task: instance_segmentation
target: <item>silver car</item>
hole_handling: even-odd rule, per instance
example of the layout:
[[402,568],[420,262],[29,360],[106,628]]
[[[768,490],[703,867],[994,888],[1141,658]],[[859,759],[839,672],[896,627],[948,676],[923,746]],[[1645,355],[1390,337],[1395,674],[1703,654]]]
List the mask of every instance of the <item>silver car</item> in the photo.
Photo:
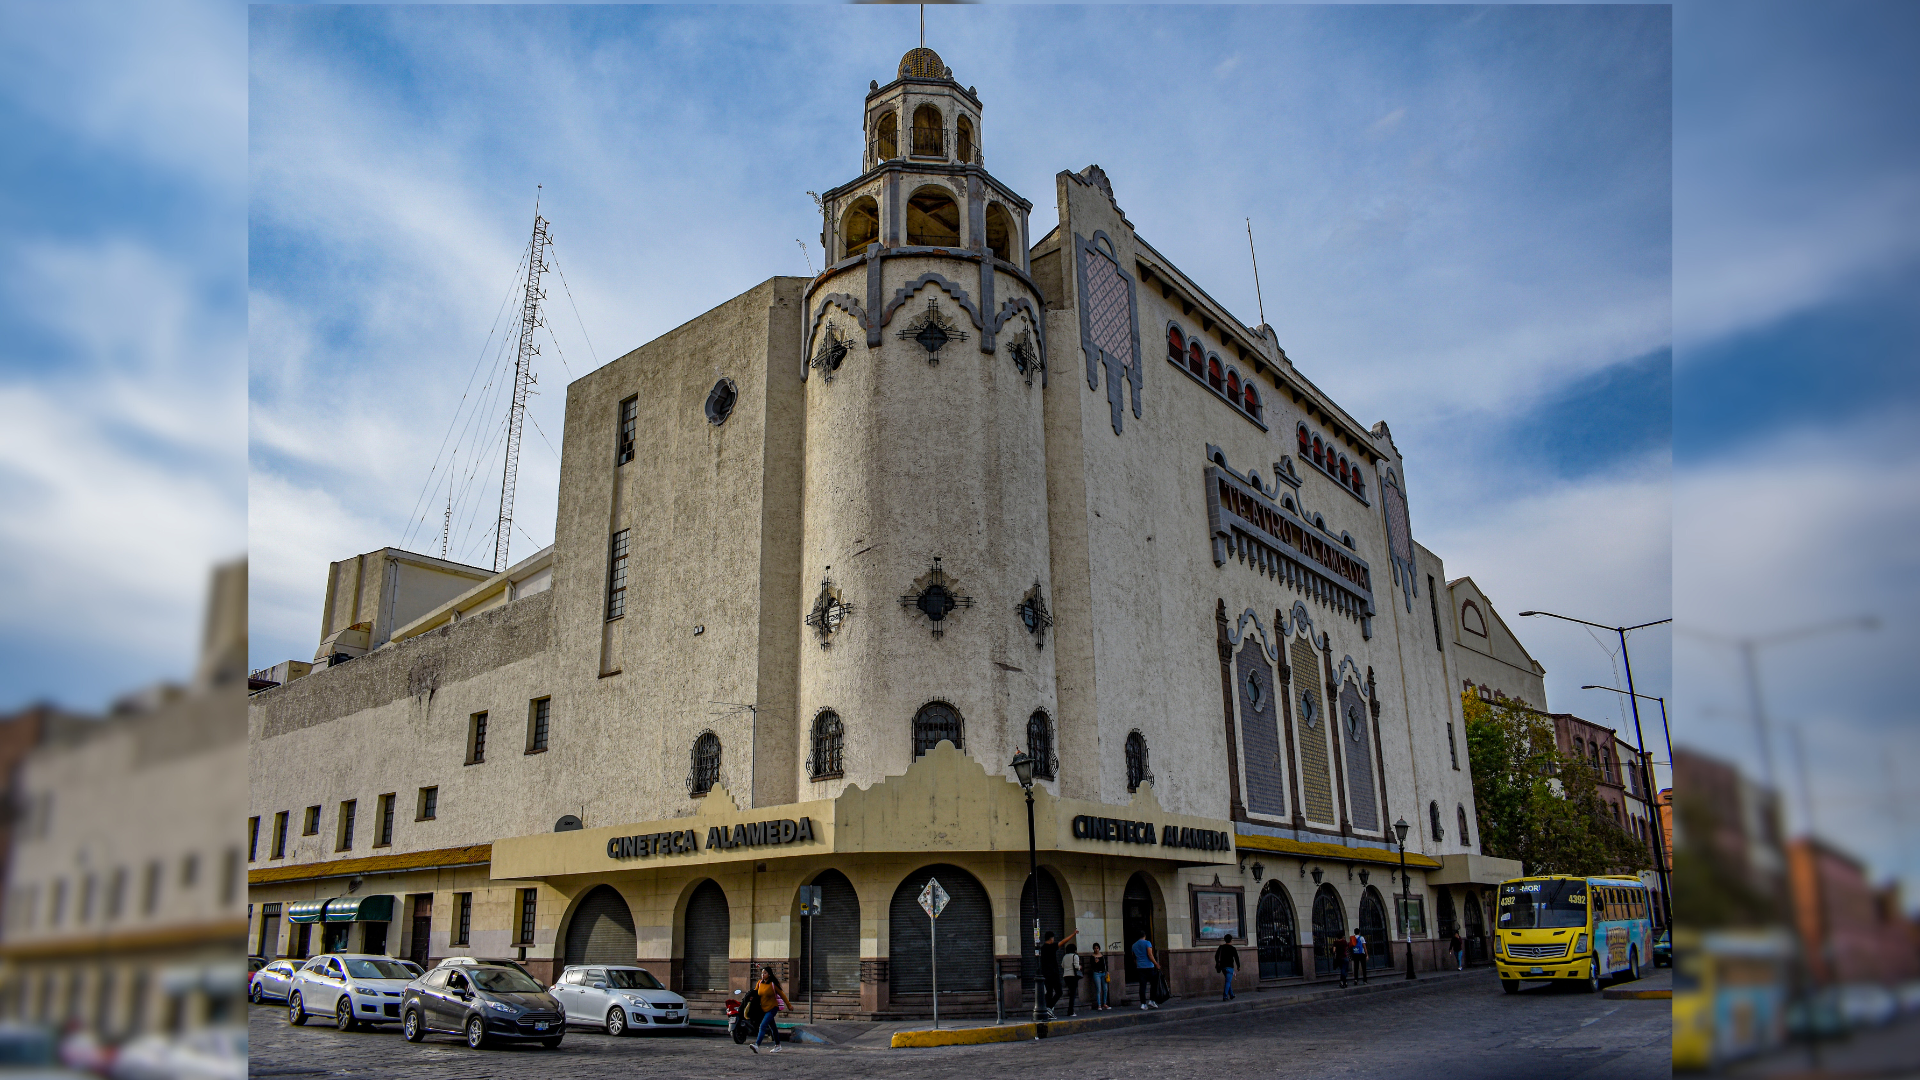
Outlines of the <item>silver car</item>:
[[423,974],[418,966],[408,961],[377,954],[340,953],[319,955],[307,961],[293,976],[288,998],[288,1019],[292,1025],[303,1025],[311,1015],[330,1016],[339,1029],[349,1031],[364,1024],[399,1023],[402,994],[411,981]]
[[286,1001],[293,977],[301,962],[296,959],[283,959],[271,962],[252,975],[249,986],[249,998],[255,1005],[268,1000],[277,1001]]
[[571,1024],[603,1027],[609,1035],[620,1036],[635,1028],[686,1029],[689,1020],[686,999],[662,986],[644,967],[620,965],[579,965],[568,967],[550,990]]

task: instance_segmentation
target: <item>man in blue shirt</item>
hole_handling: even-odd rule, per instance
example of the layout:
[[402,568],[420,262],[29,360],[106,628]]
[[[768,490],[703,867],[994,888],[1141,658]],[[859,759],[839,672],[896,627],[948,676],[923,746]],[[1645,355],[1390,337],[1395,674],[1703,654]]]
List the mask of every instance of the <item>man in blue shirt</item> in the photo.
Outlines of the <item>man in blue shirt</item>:
[[1140,998],[1140,1009],[1157,1009],[1159,1004],[1151,999],[1151,989],[1157,978],[1157,968],[1153,946],[1144,934],[1133,943],[1132,947]]

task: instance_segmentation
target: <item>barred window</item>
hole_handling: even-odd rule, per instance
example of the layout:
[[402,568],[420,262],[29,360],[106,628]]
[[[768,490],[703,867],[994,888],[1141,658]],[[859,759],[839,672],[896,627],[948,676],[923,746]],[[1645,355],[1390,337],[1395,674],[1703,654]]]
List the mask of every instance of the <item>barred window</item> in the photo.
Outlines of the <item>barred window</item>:
[[257,860],[257,849],[259,836],[260,816],[252,816],[249,820],[248,862]]
[[1125,745],[1125,751],[1127,778],[1127,787],[1130,792],[1135,791],[1143,783],[1152,783],[1153,777],[1149,769],[1149,753],[1146,741],[1141,733],[1136,730],[1128,735]]
[[275,819],[271,855],[272,859],[279,859],[285,856],[290,815],[288,811],[276,812]]
[[618,437],[616,464],[623,465],[633,460],[635,453],[635,441],[637,421],[637,396],[622,401],[619,406]]
[[1447,725],[1447,730],[1449,745],[1449,750],[1452,768],[1456,771],[1460,769],[1455,732],[1450,719]]
[[375,846],[390,846],[392,841],[394,818],[394,806],[397,793],[388,793],[379,796],[379,815],[376,831]]
[[943,741],[949,741],[958,749],[963,749],[963,722],[956,710],[946,702],[931,702],[921,708],[914,718],[913,725],[914,758],[920,757]]
[[530,754],[547,751],[550,723],[550,697],[544,697],[531,702],[528,736],[526,752]]
[[536,920],[538,888],[525,888],[520,890],[519,933],[517,944],[532,944],[534,937]]
[[606,619],[610,621],[624,616],[624,596],[626,589],[629,530],[623,529],[613,534],[610,551],[610,568]]
[[418,794],[416,820],[434,820],[437,816],[437,808],[438,790],[437,786],[421,787]]
[[485,757],[488,715],[485,711],[471,715],[466,764],[483,764]]
[[688,781],[691,794],[698,796],[706,794],[719,781],[722,757],[722,745],[718,736],[710,731],[704,733],[697,739],[692,751],[692,766]]
[[1459,833],[1459,842],[1464,847],[1471,847],[1470,835],[1468,827],[1467,816],[1463,805],[1457,805],[1457,822]]
[[467,946],[470,942],[472,911],[472,892],[455,893],[455,924],[454,928],[455,938],[452,944],[458,946]]
[[338,837],[336,851],[350,851],[353,846],[357,804],[357,800],[342,801],[340,807]]
[[1431,837],[1436,843],[1444,840],[1444,833],[1441,821],[1440,813],[1437,802],[1430,802],[1430,817]]
[[814,718],[812,732],[812,751],[809,762],[811,778],[817,780],[835,778],[843,775],[843,726],[838,714],[831,710],[824,710]]
[[1027,751],[1034,764],[1034,776],[1053,780],[1056,775],[1057,762],[1054,751],[1054,738],[1050,719],[1044,710],[1037,710],[1030,716],[1027,726]]
[[301,835],[317,835],[319,831],[322,808],[319,804],[306,807]]

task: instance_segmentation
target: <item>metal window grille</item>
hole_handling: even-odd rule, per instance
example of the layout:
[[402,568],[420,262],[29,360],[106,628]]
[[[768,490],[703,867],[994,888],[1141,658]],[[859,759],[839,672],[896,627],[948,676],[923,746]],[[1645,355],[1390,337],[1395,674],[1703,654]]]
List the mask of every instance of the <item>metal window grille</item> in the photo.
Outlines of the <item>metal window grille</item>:
[[1145,738],[1136,730],[1128,735],[1125,746],[1127,777],[1127,785],[1130,792],[1135,790],[1143,783],[1151,783],[1153,778],[1148,766],[1149,753]]
[[337,850],[343,851],[352,850],[354,833],[357,804],[355,799],[342,802],[340,810],[340,823]]
[[437,786],[420,788],[420,795],[418,813],[418,820],[433,820],[437,815],[437,804],[438,790]]
[[711,732],[705,732],[697,739],[692,752],[692,766],[689,776],[689,789],[692,794],[705,794],[719,781],[722,755],[722,747],[719,737]]
[[610,548],[610,566],[606,620],[618,619],[624,615],[624,596],[626,588],[629,530],[622,529],[613,535]]
[[951,741],[957,749],[963,749],[963,723],[956,710],[946,703],[934,702],[922,707],[914,721],[914,755],[916,759],[936,747],[942,741]]
[[533,752],[545,751],[548,747],[548,741],[551,698],[542,698],[533,703],[532,725],[530,733],[528,751]]
[[472,892],[455,893],[456,921],[456,938],[453,944],[466,947],[470,941],[472,906]]
[[619,406],[617,465],[622,465],[632,460],[635,455],[635,439],[637,423],[637,396],[621,402]]
[[1450,720],[1447,725],[1447,730],[1450,756],[1452,767],[1456,771],[1460,769],[1455,732]]
[[470,751],[468,759],[469,764],[483,763],[485,755],[488,713],[482,712],[471,716],[470,733]]
[[276,813],[271,857],[275,859],[283,858],[285,853],[290,813],[284,811]]
[[841,721],[836,712],[829,710],[816,715],[813,726],[813,744],[810,762],[812,779],[824,779],[843,775],[843,751],[844,729]]
[[257,848],[259,835],[260,817],[252,816],[249,820],[248,862],[257,860]]
[[521,895],[518,943],[529,944],[534,941],[538,888],[525,888],[520,891]]
[[1430,816],[1431,836],[1437,842],[1444,840],[1444,834],[1437,802],[1430,802]]
[[380,795],[378,832],[376,846],[391,845],[393,832],[395,793]]
[[319,831],[322,806],[315,805],[306,808],[302,835],[316,835]]
[[1048,779],[1055,778],[1057,771],[1057,760],[1055,756],[1052,725],[1045,711],[1036,711],[1029,719],[1027,727],[1028,755],[1034,762],[1034,775]]

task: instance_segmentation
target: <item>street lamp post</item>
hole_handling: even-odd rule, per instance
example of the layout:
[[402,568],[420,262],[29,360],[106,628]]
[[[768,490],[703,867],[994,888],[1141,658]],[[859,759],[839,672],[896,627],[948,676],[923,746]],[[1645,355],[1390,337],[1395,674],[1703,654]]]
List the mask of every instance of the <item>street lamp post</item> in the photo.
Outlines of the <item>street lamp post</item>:
[[[1637,702],[1640,696],[1634,691],[1634,683],[1626,635],[1629,631],[1670,623],[1671,617],[1630,626],[1609,626],[1545,611],[1522,611],[1521,617],[1545,616],[1592,627],[1614,631],[1618,634],[1622,649],[1622,660],[1628,686],[1626,692],[1629,698],[1638,746],[1645,747]],[[1660,882],[1662,907],[1667,926],[1671,926],[1671,884],[1662,853],[1657,873]],[[1642,753],[1642,772],[1651,796],[1652,778]],[[1660,849],[1664,849],[1664,838],[1657,841]],[[1661,836],[1661,830],[1655,829],[1656,838]]]
[[[1657,802],[1657,789],[1654,784],[1643,743],[1637,743],[1635,747],[1647,801],[1652,817],[1649,822],[1653,836],[1656,859],[1656,873],[1662,883],[1662,915],[1670,915],[1670,905],[1666,895],[1670,868],[1666,848],[1663,824],[1659,817],[1659,806]],[[1583,685],[1581,689],[1599,689],[1626,695],[1631,699],[1646,698],[1660,702],[1664,730],[1667,722],[1665,698],[1594,684]],[[1671,769],[1672,751],[1669,732],[1668,736],[1669,764]],[[1636,710],[1636,738],[1639,739],[1639,724]]]
[[[1033,788],[1035,760],[1022,750],[1014,758],[1011,765],[1025,794],[1028,821],[1030,868],[1029,887],[1034,893],[1034,916],[1031,928],[1034,953],[1037,961],[1040,931],[1040,911],[1037,869],[1037,850]],[[1043,989],[1045,983],[1044,972],[1036,972],[1034,983],[1034,1000],[1033,1019],[1036,1024],[1044,1020]]]
[[1394,827],[1400,851],[1400,874],[1402,886],[1400,916],[1405,925],[1404,932],[1407,956],[1406,980],[1416,980],[1414,967],[1413,943],[1409,910],[1410,892],[1410,879],[1406,869],[1406,837],[1410,826],[1402,817],[1395,822]]

